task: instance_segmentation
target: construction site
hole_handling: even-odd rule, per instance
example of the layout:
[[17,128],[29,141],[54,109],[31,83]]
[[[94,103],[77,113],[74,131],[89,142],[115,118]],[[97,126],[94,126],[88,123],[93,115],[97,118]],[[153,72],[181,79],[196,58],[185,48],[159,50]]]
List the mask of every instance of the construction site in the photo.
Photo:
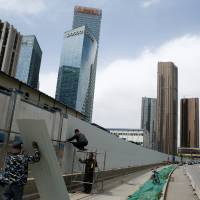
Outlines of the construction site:
[[[113,195],[117,195],[112,199],[117,199],[116,196],[121,196],[117,193],[121,190],[122,199],[133,193],[142,183],[150,178],[151,174],[151,169],[155,167],[160,167],[166,164],[172,158],[169,155],[154,151],[123,140],[111,134],[107,131],[99,126],[88,123],[82,114],[66,106],[45,94],[26,85],[14,78],[10,77],[4,73],[0,71],[0,106],[1,118],[0,122],[1,144],[1,167],[3,170],[5,156],[9,149],[9,145],[16,140],[23,140],[24,144],[25,150],[31,151],[29,145],[32,139],[38,142],[41,152],[41,161],[30,168],[28,183],[25,187],[24,199],[55,199],[55,193],[57,199],[90,199],[94,198],[101,199],[105,199],[105,194],[109,191],[113,191]],[[92,185],[92,190],[91,194],[82,194],[84,182],[84,165],[79,162],[79,159],[86,159],[92,152],[98,164],[95,170]],[[87,136],[89,143],[87,147],[87,151],[79,151],[70,144],[65,142],[67,138],[73,136],[76,127]],[[134,179],[139,178],[140,182],[134,183],[129,182]],[[69,196],[65,198],[59,197],[58,193]]]

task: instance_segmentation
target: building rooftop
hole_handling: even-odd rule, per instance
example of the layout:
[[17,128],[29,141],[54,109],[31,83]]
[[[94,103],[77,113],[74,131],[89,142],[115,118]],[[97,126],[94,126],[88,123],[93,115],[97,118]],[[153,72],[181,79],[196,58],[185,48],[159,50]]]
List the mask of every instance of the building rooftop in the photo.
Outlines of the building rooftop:
[[79,6],[75,6],[74,11],[76,13],[80,13],[93,15],[102,16],[102,10],[100,9],[87,7]]

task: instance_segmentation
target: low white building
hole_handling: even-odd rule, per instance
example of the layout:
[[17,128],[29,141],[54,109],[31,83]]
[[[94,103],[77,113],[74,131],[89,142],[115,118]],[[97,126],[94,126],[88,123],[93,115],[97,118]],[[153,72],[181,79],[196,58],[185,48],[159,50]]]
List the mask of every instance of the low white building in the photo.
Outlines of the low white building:
[[115,128],[111,128],[107,129],[111,134],[115,135],[120,138],[125,140],[139,145],[143,145],[143,141],[144,131],[143,129],[131,129]]

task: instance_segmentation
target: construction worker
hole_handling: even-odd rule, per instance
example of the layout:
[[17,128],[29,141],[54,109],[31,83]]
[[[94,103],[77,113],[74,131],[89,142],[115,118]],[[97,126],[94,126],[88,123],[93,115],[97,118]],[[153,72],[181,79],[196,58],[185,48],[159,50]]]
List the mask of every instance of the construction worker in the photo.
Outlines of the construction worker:
[[155,169],[153,169],[152,172],[153,173],[151,179],[152,179],[154,184],[160,184],[159,172]]
[[91,193],[93,181],[94,171],[95,171],[95,167],[97,167],[97,162],[95,158],[94,157],[93,153],[90,153],[89,156],[89,158],[84,160],[80,159],[78,160],[83,164],[85,164],[85,168],[84,183],[84,192],[87,193]]
[[22,142],[17,141],[12,144],[11,151],[6,157],[5,162],[5,167],[4,172],[0,174],[0,184],[4,186],[4,190],[3,193],[0,198],[4,200],[12,200],[10,199],[17,200],[22,200],[24,186],[27,182],[28,174],[28,167],[29,163],[32,163],[39,162],[40,158],[40,153],[39,148],[37,143],[35,142],[32,143],[32,147],[34,148],[34,154],[33,156],[24,154],[22,150]]
[[[85,146],[89,145],[88,144],[88,141],[85,135],[81,133],[80,133],[79,129],[75,129],[74,132],[75,132],[74,136],[66,140],[66,142],[70,142],[72,144],[77,148],[80,150],[84,151],[85,149],[86,151]],[[71,141],[75,140],[78,142],[73,142]]]

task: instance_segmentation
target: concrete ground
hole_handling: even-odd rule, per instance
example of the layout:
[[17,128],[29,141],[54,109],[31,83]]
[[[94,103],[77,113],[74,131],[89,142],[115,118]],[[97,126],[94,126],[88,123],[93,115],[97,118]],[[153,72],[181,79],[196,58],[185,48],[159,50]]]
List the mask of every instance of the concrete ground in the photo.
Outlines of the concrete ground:
[[[105,184],[105,186],[106,190],[103,192],[99,194],[85,194],[81,192],[78,192],[70,194],[70,200],[82,200],[80,199],[87,200],[127,200],[127,197],[137,191],[139,188],[141,186],[149,179],[152,174],[151,170],[149,169],[145,169],[147,170],[142,170],[138,172],[136,172],[127,176],[119,177],[121,178],[113,180],[110,182]],[[112,187],[115,186],[114,188]]]
[[195,195],[189,179],[188,176],[187,176],[183,166],[181,166],[177,168],[172,175],[170,180],[167,192],[167,195],[166,200],[174,200],[178,199],[185,200],[196,200],[198,199],[196,195]]
[[186,167],[185,168],[188,175],[192,184],[193,188],[194,188],[196,193],[200,200],[200,164],[195,164],[193,165],[186,165]]
[[[127,200],[128,196],[131,195],[138,190],[140,186],[141,186],[151,177],[152,173],[151,168],[147,169],[144,169],[122,177],[122,176],[105,182],[104,185],[104,191],[100,193],[86,194],[83,193],[78,191],[74,193],[70,193],[70,200]],[[163,166],[157,169],[159,170],[163,168],[167,166]]]
[[144,171],[139,173],[139,174],[134,173],[131,178],[127,182],[121,178],[121,185],[119,185],[115,187],[105,191],[103,193],[99,194],[95,194],[89,195],[81,193],[70,194],[70,199],[73,200],[77,200],[81,199],[86,200],[127,200],[127,197],[137,191],[139,188],[141,186],[151,177],[152,173],[150,170],[146,170],[144,173]]

